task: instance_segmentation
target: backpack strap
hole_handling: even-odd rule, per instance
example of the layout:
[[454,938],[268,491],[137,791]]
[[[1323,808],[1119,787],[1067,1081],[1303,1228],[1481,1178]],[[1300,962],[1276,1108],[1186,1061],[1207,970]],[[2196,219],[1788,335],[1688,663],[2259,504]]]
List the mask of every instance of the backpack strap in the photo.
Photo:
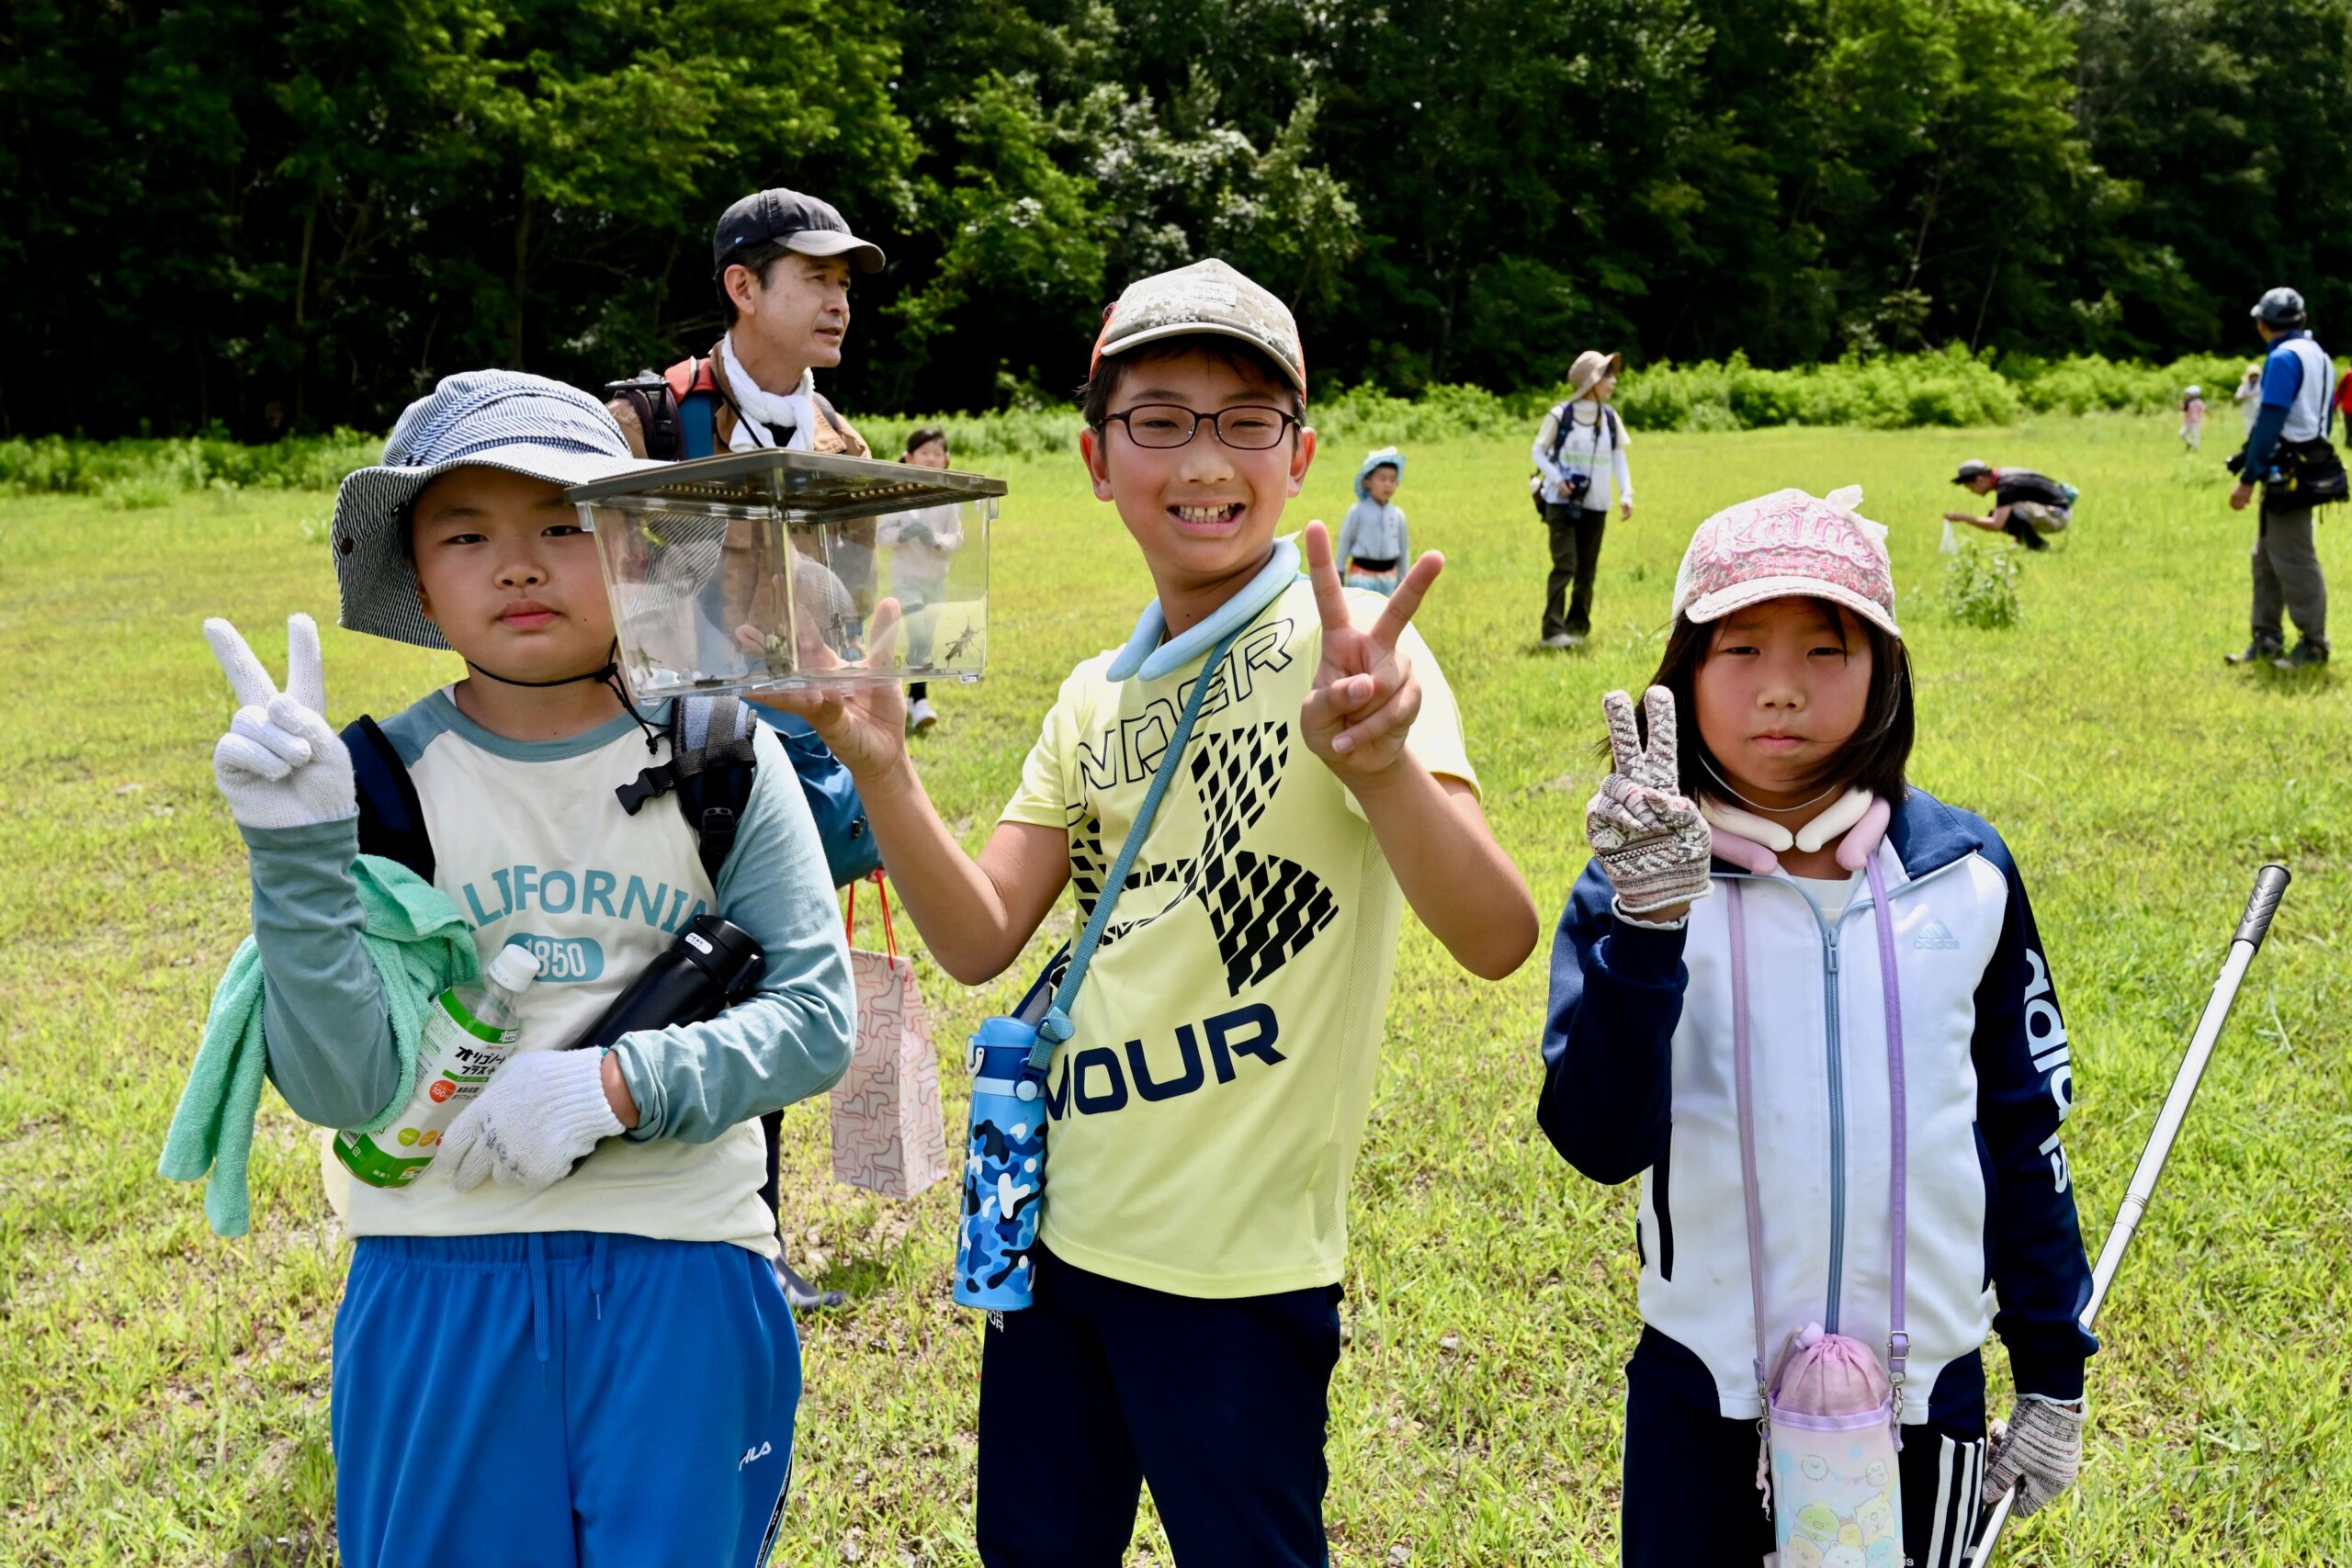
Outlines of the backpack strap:
[[675,405],[678,434],[677,458],[688,459],[712,456],[717,450],[715,422],[717,408],[724,395],[709,357],[690,357],[670,367],[662,377]]
[[811,389],[811,400],[818,412],[838,436],[845,440],[849,438],[852,433],[845,422],[827,398]]
[[637,778],[615,790],[624,811],[633,816],[648,800],[674,791],[690,828],[695,831],[701,864],[715,886],[732,849],[755,782],[757,763],[748,730],[753,716],[740,699],[731,694],[712,698],[684,698],[673,701],[667,731],[672,754],[667,761],[642,770]]
[[609,400],[625,400],[638,421],[648,457],[663,461],[674,460],[681,455],[677,400],[664,378],[648,370],[630,379],[606,383],[605,389]]
[[1553,412],[1555,427],[1555,435],[1550,457],[1553,467],[1557,468],[1562,450],[1574,424],[1571,412],[1573,399],[1557,404]]
[[351,757],[358,811],[359,852],[395,861],[429,884],[433,879],[436,863],[419,797],[407,767],[391,742],[371,716],[364,715],[341,730],[341,738]]

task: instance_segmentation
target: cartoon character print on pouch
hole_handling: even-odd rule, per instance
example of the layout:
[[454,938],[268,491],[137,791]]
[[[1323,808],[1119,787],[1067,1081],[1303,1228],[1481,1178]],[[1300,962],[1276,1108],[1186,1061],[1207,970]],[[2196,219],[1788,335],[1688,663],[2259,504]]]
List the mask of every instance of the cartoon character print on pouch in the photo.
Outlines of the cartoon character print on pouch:
[[[1771,1456],[1774,1503],[1781,1523],[1780,1568],[1901,1568],[1904,1556],[1893,1495],[1894,1475],[1883,1456],[1863,1443],[1851,1443],[1844,1456],[1831,1454],[1832,1442],[1803,1448],[1776,1442]],[[1849,1474],[1832,1461],[1841,1456],[1856,1467]]]

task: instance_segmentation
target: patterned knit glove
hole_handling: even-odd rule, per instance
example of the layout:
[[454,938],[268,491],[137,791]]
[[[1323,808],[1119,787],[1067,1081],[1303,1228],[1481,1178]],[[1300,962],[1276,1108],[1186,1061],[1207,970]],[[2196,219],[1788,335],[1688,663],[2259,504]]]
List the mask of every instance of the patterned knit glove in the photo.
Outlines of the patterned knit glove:
[[1615,765],[1586,808],[1588,839],[1616,891],[1617,903],[1626,914],[1638,914],[1695,900],[1710,893],[1711,832],[1694,804],[1679,793],[1676,711],[1672,694],[1663,686],[1651,686],[1644,698],[1649,739],[1643,743],[1629,694],[1613,690],[1602,699]]
[[2079,1472],[2085,1415],[2081,1402],[2058,1403],[2038,1395],[2021,1395],[2006,1427],[1996,1423],[1984,1483],[1984,1495],[1991,1502],[2015,1487],[2014,1515],[2020,1517],[2031,1515],[2073,1484]]

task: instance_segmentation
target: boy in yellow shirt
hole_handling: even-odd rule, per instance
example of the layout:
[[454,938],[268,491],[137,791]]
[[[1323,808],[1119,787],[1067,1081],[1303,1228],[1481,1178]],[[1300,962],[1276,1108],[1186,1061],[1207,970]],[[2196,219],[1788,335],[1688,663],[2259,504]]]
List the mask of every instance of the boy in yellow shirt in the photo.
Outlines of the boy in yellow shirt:
[[[1388,597],[1343,588],[1322,525],[1306,529],[1306,559],[1274,532],[1314,458],[1302,348],[1288,309],[1227,265],[1213,259],[1133,284],[1106,318],[1086,391],[1081,450],[1098,498],[1115,505],[1159,590],[1125,647],[1083,662],[1065,681],[998,827],[977,859],[966,855],[929,802],[904,745],[904,696],[895,685],[790,698],[855,773],[888,869],[939,963],[967,985],[1001,974],[1070,883],[1084,919],[1136,815],[1195,679],[1215,682],[1076,1002],[1047,1079],[1051,1168],[1031,1308],[992,1317],[983,1353],[977,1538],[989,1568],[1111,1568],[1122,1560],[1145,1479],[1182,1564],[1321,1564],[1328,1382],[1337,1360],[1347,1186],[1365,1121],[1404,903],[1468,970],[1499,979],[1524,961],[1539,933],[1528,889],[1488,831],[1451,689],[1410,620],[1443,561],[1425,554]],[[1204,658],[1239,626],[1216,671]]]

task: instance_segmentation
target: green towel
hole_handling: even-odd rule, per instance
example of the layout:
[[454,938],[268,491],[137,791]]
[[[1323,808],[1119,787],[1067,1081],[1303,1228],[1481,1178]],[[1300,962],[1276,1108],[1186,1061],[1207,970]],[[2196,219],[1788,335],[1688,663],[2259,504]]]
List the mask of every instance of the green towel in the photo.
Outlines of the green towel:
[[[241,1236],[249,1229],[248,1163],[265,1075],[264,976],[255,943],[249,936],[235,952],[212,998],[199,1050],[171,1123],[158,1170],[167,1179],[208,1181],[204,1210],[215,1234]],[[381,982],[401,1066],[398,1089],[377,1118],[353,1131],[373,1132],[388,1124],[405,1106],[413,1091],[425,1012],[442,990],[477,979],[480,964],[469,929],[449,898],[396,862],[362,854],[352,866],[363,915],[363,943]]]

